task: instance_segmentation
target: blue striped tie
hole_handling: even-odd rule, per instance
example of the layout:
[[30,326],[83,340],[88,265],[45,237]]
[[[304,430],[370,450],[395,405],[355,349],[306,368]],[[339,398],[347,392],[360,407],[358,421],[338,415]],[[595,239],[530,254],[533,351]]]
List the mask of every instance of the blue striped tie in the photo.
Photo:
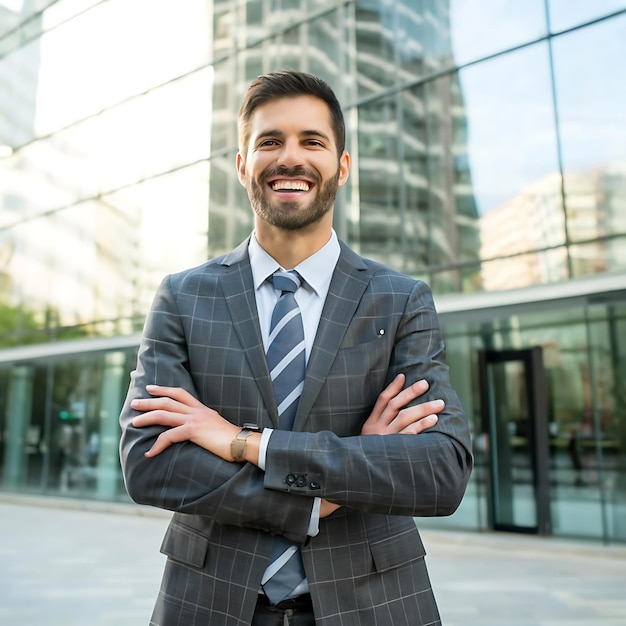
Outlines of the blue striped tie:
[[[299,308],[293,293],[301,286],[300,276],[294,271],[286,272],[278,270],[271,278],[273,286],[282,293],[275,306],[271,320],[267,354],[267,360],[274,389],[279,417],[279,429],[292,430],[299,399],[303,388],[306,363],[303,323]],[[305,578],[300,552],[297,545],[280,536],[276,536],[271,551],[269,565],[264,575],[262,585],[266,594],[274,606],[285,599]]]

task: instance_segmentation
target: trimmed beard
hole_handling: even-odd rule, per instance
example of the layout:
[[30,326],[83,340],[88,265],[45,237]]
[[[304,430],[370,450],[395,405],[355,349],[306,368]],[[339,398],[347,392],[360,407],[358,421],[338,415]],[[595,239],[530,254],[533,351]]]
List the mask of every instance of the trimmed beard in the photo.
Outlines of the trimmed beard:
[[[339,167],[333,177],[320,186],[318,173],[311,177],[312,172],[306,174],[302,168],[295,168],[291,172],[282,167],[281,170],[267,170],[261,175],[261,183],[249,179],[246,186],[250,202],[256,214],[266,222],[281,229],[293,231],[304,228],[319,221],[333,207],[337,192],[340,173]],[[266,181],[278,176],[314,178],[318,188],[316,197],[306,206],[302,206],[300,202],[270,202],[265,195]]]

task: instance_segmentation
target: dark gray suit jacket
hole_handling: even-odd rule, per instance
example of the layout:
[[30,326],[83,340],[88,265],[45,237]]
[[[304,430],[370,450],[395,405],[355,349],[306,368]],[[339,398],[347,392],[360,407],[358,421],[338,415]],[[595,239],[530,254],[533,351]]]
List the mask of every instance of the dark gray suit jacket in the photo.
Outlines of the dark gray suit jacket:
[[[424,561],[425,552],[412,516],[443,516],[453,513],[462,499],[471,468],[470,438],[466,420],[449,380],[437,317],[428,286],[380,264],[360,258],[343,243],[312,350],[293,432],[273,431],[268,448],[265,473],[253,465],[227,462],[190,442],[173,445],[153,460],[143,457],[162,427],[133,428],[130,399],[146,396],[147,383],[182,387],[233,423],[255,422],[264,427],[277,427],[278,417],[261,337],[246,241],[233,252],[193,269],[166,277],[158,290],[146,324],[122,417],[121,461],[128,493],[138,502],[175,511],[161,550],[169,557],[151,623],[161,626],[249,625],[275,533],[300,542],[317,623],[327,626],[390,626],[439,624],[439,617]],[[426,399],[443,398],[447,404],[435,427],[419,435],[358,436],[381,390],[400,372],[406,374],[408,384],[425,377],[431,384]],[[320,523],[320,533],[311,539],[306,535],[315,495],[344,506]]]

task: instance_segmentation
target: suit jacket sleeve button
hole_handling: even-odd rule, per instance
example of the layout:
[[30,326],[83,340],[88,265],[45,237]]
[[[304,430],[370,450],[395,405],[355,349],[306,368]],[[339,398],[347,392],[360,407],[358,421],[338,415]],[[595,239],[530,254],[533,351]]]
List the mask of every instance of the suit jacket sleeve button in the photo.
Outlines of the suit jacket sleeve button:
[[307,481],[305,476],[304,475],[300,475],[299,477],[298,475],[296,482],[296,486],[301,488],[306,486],[307,485]]
[[286,484],[291,485],[293,485],[296,481],[296,476],[293,474],[288,474],[286,478]]
[[310,488],[314,490],[317,490],[321,488],[321,486],[319,482],[315,481],[311,481],[309,485]]

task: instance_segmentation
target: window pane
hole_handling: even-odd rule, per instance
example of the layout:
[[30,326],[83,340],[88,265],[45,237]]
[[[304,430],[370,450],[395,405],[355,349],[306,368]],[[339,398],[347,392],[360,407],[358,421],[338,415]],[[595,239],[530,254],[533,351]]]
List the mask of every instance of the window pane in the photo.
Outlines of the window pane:
[[547,31],[545,17],[544,0],[526,0],[519,2],[508,0],[450,0],[450,25],[453,55],[455,63],[459,65],[523,44],[546,35]]
[[37,106],[37,76],[39,64],[39,47],[37,43],[31,43],[17,49],[0,58],[0,119],[0,145],[7,146],[13,149],[25,144],[33,139]]
[[488,213],[547,175],[558,172],[558,166],[547,47],[544,43],[461,70],[460,83],[467,116],[468,150],[473,185],[480,213]]
[[[553,39],[556,88],[564,171],[564,177],[569,238],[575,242],[602,238],[614,233],[626,233],[625,211],[626,203],[626,69],[623,60],[626,56],[626,15],[624,15]],[[608,242],[598,244],[597,262],[592,258],[596,253],[589,248],[583,253],[582,248],[573,267],[576,276],[624,267],[623,239],[618,246]]]
[[[105,107],[193,70],[208,60],[205,42],[207,11],[206,3],[202,0],[185,1],[180,10],[172,11],[168,4],[141,0],[130,3],[118,0],[101,4],[56,28],[41,39],[42,62],[39,79],[39,97],[42,117],[38,121],[41,132],[47,132],[99,111]],[[143,27],[147,16],[150,20],[150,28]]]
[[[547,45],[543,43],[460,70],[461,89],[467,117],[467,150],[472,188],[480,216],[481,258],[487,260],[551,248],[565,242],[564,223],[561,194],[561,183],[557,153]],[[482,274],[485,289],[505,289],[549,281],[563,276],[563,266],[555,254],[541,254],[484,265]],[[523,279],[524,268],[535,267]]]
[[253,229],[253,212],[246,191],[239,181],[235,165],[235,157],[232,152],[225,156],[213,158],[210,162],[210,187],[208,234],[209,256],[213,257],[227,252],[237,246]]
[[427,0],[419,2],[415,0],[399,0],[395,2],[385,2],[381,0],[361,0],[356,3],[356,18],[357,72],[359,96],[363,97],[399,82],[410,82],[428,74],[450,67],[453,62],[450,39],[450,28],[449,15],[444,3]]
[[147,310],[156,287],[164,274],[198,264],[206,259],[207,197],[208,165],[202,163],[99,198],[49,213],[46,217],[25,221],[12,230],[12,253],[5,269],[6,289],[3,295],[8,303],[14,301],[24,323],[15,327],[14,333],[24,333],[31,329],[44,329],[46,334],[25,342],[52,340],[74,336],[126,334],[137,330],[136,321]]
[[20,364],[0,369],[0,398],[8,399],[2,404],[8,409],[0,418],[0,425],[8,437],[0,440],[0,483],[6,488],[23,492],[49,493],[108,500],[125,499],[118,454],[119,428],[116,418],[127,386],[127,372],[132,369],[136,350],[44,360],[40,359],[36,364]]
[[[440,273],[429,277],[437,283],[433,287],[439,292],[449,291],[476,290],[478,252],[479,248],[476,210],[471,187],[466,148],[466,121],[459,91],[458,76],[453,74],[360,107],[358,119],[360,202],[360,245],[363,252],[411,274],[424,276],[428,269],[440,268]],[[462,270],[458,265],[469,263],[470,268]]]
[[612,13],[626,9],[626,3],[622,0],[548,0],[549,7],[551,27],[552,32],[557,32]]

